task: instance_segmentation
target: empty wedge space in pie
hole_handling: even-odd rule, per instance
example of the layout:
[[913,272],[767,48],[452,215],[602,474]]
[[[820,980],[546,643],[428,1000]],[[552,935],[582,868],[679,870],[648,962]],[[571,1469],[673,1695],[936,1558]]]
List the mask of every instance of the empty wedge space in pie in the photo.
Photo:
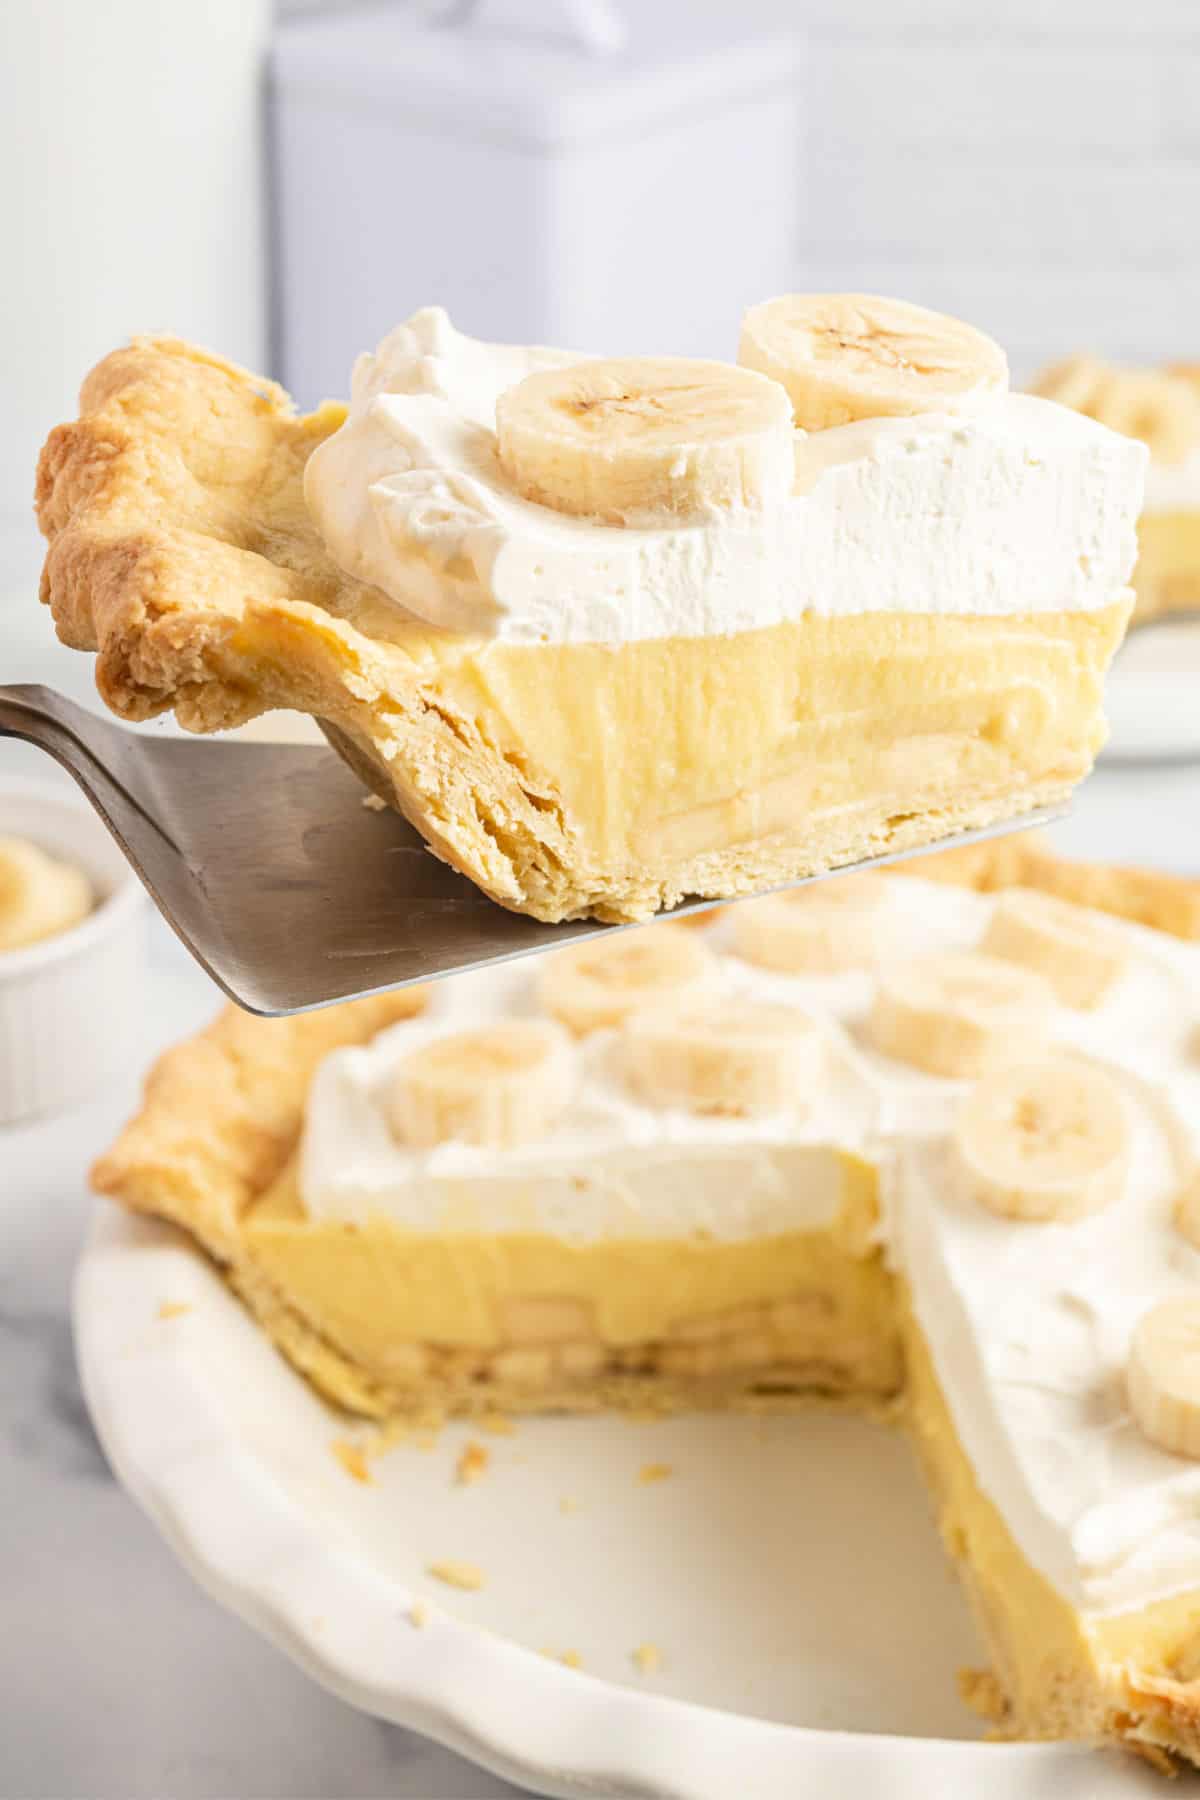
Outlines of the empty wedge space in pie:
[[281,1022],[228,1013],[159,1062],[141,1112],[95,1169],[102,1192],[181,1226],[223,1272],[286,1357],[336,1405],[370,1417],[795,1405],[816,1394],[884,1410],[910,1430],[992,1663],[993,1730],[1003,1737],[1114,1739],[1200,1758],[1200,1044],[1200,886],[1161,874],[1070,864],[1019,836],[878,874],[746,901],[700,931],[669,922],[448,981]]
[[503,905],[545,919],[642,920],[686,897],[731,897],[1058,803],[1088,770],[1103,737],[1102,678],[1127,624],[1144,446],[1048,400],[1010,393],[1004,353],[973,327],[901,302],[851,295],[791,295],[753,306],[744,318],[737,364],[665,357],[609,359],[472,341],[435,308],[418,312],[355,364],[350,402],[298,417],[279,387],[173,339],[140,340],[106,358],[84,383],[80,419],[53,432],[40,461],[39,516],[49,542],[43,589],[65,642],[97,653],[100,691],[118,714],[137,721],[171,708],[188,730],[218,731],[280,706],[313,713],[364,783],[410,818],[432,849]]

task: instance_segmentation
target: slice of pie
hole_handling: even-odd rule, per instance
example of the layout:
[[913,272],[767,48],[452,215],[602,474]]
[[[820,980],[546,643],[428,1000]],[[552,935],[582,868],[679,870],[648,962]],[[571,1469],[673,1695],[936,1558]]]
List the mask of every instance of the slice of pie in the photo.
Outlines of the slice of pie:
[[745,903],[703,931],[672,923],[437,985],[424,1005],[407,993],[279,1023],[226,1012],[210,1030],[162,1058],[140,1114],[94,1171],[101,1192],[182,1225],[214,1259],[285,1355],[337,1404],[366,1416],[793,1403],[816,1391],[894,1410],[915,1436],[946,1540],[976,1608],[993,1659],[993,1727],[1005,1737],[1113,1739],[1200,1758],[1200,946],[1200,886],[1166,876],[1067,864],[1026,839],[922,863],[922,877],[865,876]]
[[1150,450],[1143,511],[1138,528],[1139,551],[1134,576],[1137,622],[1171,613],[1200,611],[1200,365],[1131,369],[1113,367],[1087,355],[1070,357],[1042,372],[1033,390],[1142,441]]
[[727,897],[998,821],[1061,799],[1087,771],[1103,736],[1101,681],[1127,621],[1143,448],[1046,402],[1008,393],[1004,356],[981,333],[920,309],[857,297],[791,297],[747,314],[739,365],[642,358],[609,361],[473,342],[436,310],[420,312],[356,365],[351,404],[298,417],[278,387],[173,339],[143,340],[106,358],[83,385],[80,419],[53,432],[39,467],[39,518],[50,543],[42,589],[66,643],[98,653],[98,687],[117,713],[141,720],[171,707],[187,729],[218,731],[276,707],[312,713],[364,781],[411,820],[433,849],[504,905],[545,918],[643,919],[687,896]]

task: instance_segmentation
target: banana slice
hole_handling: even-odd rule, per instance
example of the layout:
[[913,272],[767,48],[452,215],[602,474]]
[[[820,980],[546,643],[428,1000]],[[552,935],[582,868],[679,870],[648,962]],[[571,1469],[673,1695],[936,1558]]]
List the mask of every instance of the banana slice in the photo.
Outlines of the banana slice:
[[1017,887],[1000,894],[981,946],[985,953],[1019,963],[1045,976],[1065,1006],[1089,1010],[1098,1006],[1126,968],[1131,956],[1130,946],[1114,926],[1085,907],[1036,890]]
[[1112,373],[1109,367],[1097,357],[1089,354],[1074,354],[1058,361],[1042,370],[1029,389],[1034,395],[1051,400],[1092,417],[1099,416],[1093,411]]
[[423,1149],[450,1140],[478,1146],[506,1148],[536,1140],[551,1129],[571,1098],[575,1064],[566,1035],[546,1020],[505,1023],[437,1038],[409,1054],[396,1069],[387,1103],[388,1119],[397,1138],[405,1144]]
[[1097,416],[1112,429],[1145,442],[1157,460],[1170,463],[1183,462],[1200,444],[1200,396],[1187,381],[1162,370],[1113,370],[1099,397]]
[[669,925],[594,940],[545,958],[539,993],[546,1009],[577,1034],[619,1026],[647,1001],[715,986],[718,966],[713,954],[696,935]]
[[1055,996],[1048,983],[1037,974],[980,953],[952,952],[920,957],[882,971],[866,1031],[870,1040],[883,1054],[946,1078],[974,1078],[1038,1055],[1048,1037]]
[[1125,1379],[1131,1410],[1145,1437],[1165,1450],[1194,1459],[1200,1457],[1200,1294],[1186,1294],[1157,1304],[1142,1316],[1132,1334]]
[[1004,353],[989,337],[954,319],[905,302],[857,294],[796,294],[768,300],[750,309],[743,318],[738,361],[782,384],[791,397],[796,425],[815,432],[859,419],[935,412],[965,413],[1008,388],[1008,369]]
[[763,509],[783,502],[794,480],[794,436],[787,394],[775,383],[746,369],[715,362],[670,358],[594,360],[532,374],[500,396],[496,410],[499,458],[506,473],[524,497],[563,513],[629,526],[668,524],[719,508]]
[[1183,1178],[1183,1183],[1175,1205],[1174,1221],[1177,1229],[1195,1248],[1200,1249],[1200,1165],[1194,1162]]
[[822,1075],[825,1042],[815,1021],[800,1009],[721,996],[684,997],[676,1002],[642,1008],[628,1022],[622,1048],[627,1079],[636,1094],[653,1105],[683,1107],[698,1113],[758,1114],[788,1110],[794,1114],[807,1112]]
[[1007,1069],[981,1078],[962,1104],[952,1140],[958,1169],[974,1199],[994,1213],[1010,1219],[1067,1222],[1095,1212],[1119,1196],[1125,1178],[1129,1149],[1129,1129],[1120,1089],[1103,1072],[1057,1058]]
[[820,882],[739,905],[732,911],[735,948],[744,959],[761,967],[788,973],[829,973],[872,965],[876,961],[888,884],[884,877],[867,874]]
[[35,845],[21,838],[0,837],[0,952],[20,949],[59,933],[80,922],[93,908],[95,900],[89,879],[79,868],[48,855]]
[[1183,369],[1129,369],[1108,365],[1087,355],[1067,358],[1044,371],[1034,384],[1033,392],[1072,407],[1114,430],[1145,442],[1157,460],[1170,463],[1184,461],[1200,444],[1200,388]]

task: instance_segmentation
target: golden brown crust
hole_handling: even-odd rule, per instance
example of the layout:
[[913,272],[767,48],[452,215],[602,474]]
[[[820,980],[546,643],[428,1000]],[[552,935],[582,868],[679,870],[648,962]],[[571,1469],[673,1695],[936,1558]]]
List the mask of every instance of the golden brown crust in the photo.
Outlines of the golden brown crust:
[[508,906],[532,902],[552,917],[566,842],[561,810],[547,785],[484,742],[470,719],[453,716],[428,687],[430,632],[401,624],[382,640],[357,625],[378,613],[379,596],[332,564],[304,505],[303,474],[310,452],[341,424],[345,408],[329,403],[308,416],[297,415],[280,387],[174,338],[141,339],[102,360],[82,386],[80,418],[53,430],[39,460],[36,501],[39,523],[49,543],[40,590],[65,644],[97,654],[96,683],[107,704],[122,717],[141,721],[172,707],[184,727],[203,732],[233,727],[275,707],[311,712],[334,727],[334,747],[420,830],[434,851]]
[[301,477],[310,450],[341,423],[342,409],[329,406],[306,418],[295,416],[281,388],[173,339],[141,339],[104,359],[83,383],[80,418],[53,431],[39,460],[36,495],[38,521],[49,544],[41,596],[51,607],[60,637],[73,647],[98,651],[97,684],[112,708],[126,718],[143,719],[179,702],[185,724],[189,701],[207,686],[206,712],[232,724],[258,709],[244,690],[222,691],[221,647],[249,608],[329,607],[345,582],[329,562],[304,510]]
[[917,858],[895,867],[893,873],[969,887],[985,893],[1013,886],[1031,887],[1185,940],[1200,940],[1200,881],[1164,871],[1070,860],[1052,851],[1038,832],[1027,832]]
[[205,1030],[163,1053],[146,1078],[142,1108],[92,1170],[93,1187],[133,1210],[148,1212],[187,1228],[214,1258],[226,1264],[237,1255],[239,1221],[244,1211],[272,1183],[297,1144],[310,1078],[323,1056],[344,1045],[366,1042],[384,1027],[418,1012],[425,1004],[424,989],[406,988],[287,1019],[259,1018],[227,1005]]

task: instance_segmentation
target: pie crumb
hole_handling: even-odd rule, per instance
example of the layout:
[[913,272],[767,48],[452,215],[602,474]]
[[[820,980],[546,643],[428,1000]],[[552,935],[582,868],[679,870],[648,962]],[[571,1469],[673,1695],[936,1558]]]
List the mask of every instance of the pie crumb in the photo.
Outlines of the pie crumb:
[[632,1660],[639,1673],[645,1675],[653,1674],[661,1668],[662,1658],[660,1648],[651,1641],[637,1646],[631,1653]]
[[974,1668],[963,1668],[957,1672],[957,1684],[960,1696],[966,1706],[980,1717],[993,1723],[1001,1722],[1009,1709],[999,1682],[991,1671]]
[[412,1625],[416,1628],[421,1629],[427,1624],[429,1616],[429,1609],[427,1603],[420,1599],[414,1599],[408,1610],[408,1617]]
[[638,1478],[641,1483],[648,1484],[659,1482],[669,1478],[673,1472],[672,1464],[657,1462],[652,1462],[642,1465]]
[[478,1566],[468,1562],[451,1559],[434,1562],[427,1565],[427,1572],[433,1577],[449,1586],[465,1591],[477,1591],[485,1585],[485,1575]]
[[356,1481],[366,1486],[374,1483],[368,1464],[366,1454],[361,1446],[345,1439],[335,1439],[331,1446],[332,1452],[345,1471]]
[[192,1308],[191,1303],[164,1301],[159,1305],[156,1316],[160,1320],[170,1320],[191,1312]]
[[378,794],[370,793],[363,797],[362,803],[363,807],[374,812],[381,812],[387,809],[387,804]]
[[583,1664],[582,1657],[577,1650],[569,1649],[561,1652],[550,1648],[543,1648],[540,1653],[548,1659],[557,1661],[570,1668],[578,1670],[582,1668]]
[[472,1440],[467,1443],[460,1454],[455,1467],[456,1480],[462,1485],[470,1485],[482,1478],[490,1463],[490,1452],[484,1445]]
[[482,1430],[492,1435],[501,1436],[514,1435],[516,1428],[512,1420],[503,1414],[495,1412],[482,1414],[478,1422]]

